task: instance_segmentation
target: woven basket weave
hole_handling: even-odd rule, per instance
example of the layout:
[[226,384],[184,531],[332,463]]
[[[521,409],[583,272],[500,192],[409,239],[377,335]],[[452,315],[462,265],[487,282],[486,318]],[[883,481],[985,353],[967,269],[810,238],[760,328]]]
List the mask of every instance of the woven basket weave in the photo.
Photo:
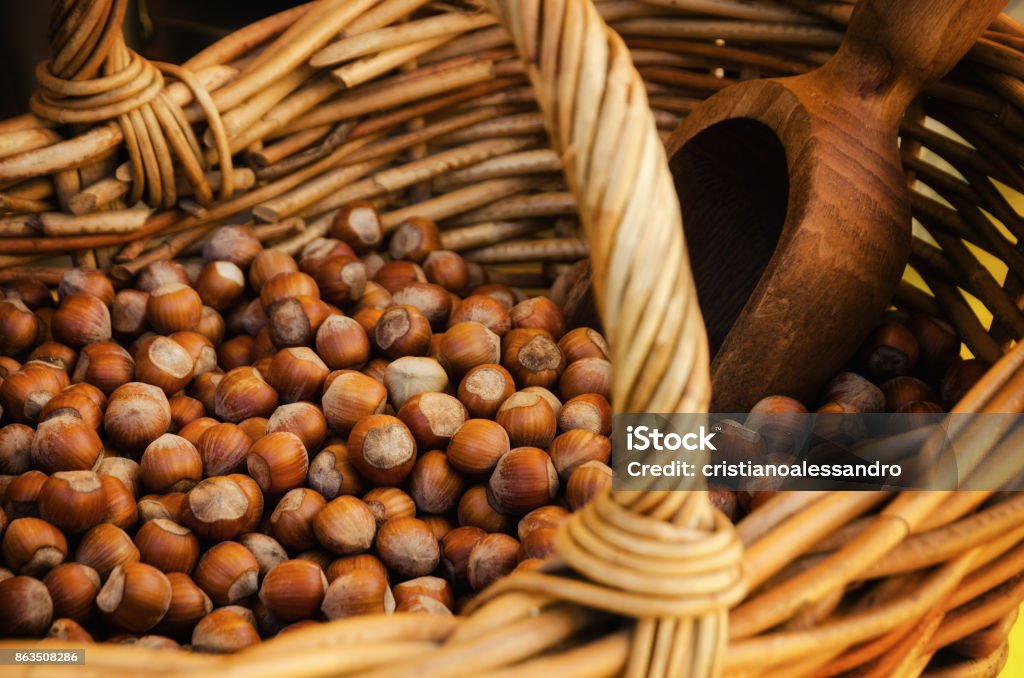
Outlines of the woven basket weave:
[[[278,14],[223,39],[180,67],[149,63],[126,48],[119,34],[124,0],[56,1],[51,33],[55,58],[40,68],[40,88],[29,115],[0,124],[0,134],[46,137],[45,145],[0,158],[5,237],[0,239],[0,280],[31,274],[51,282],[62,272],[38,261],[65,251],[127,279],[152,261],[184,253],[214,228],[246,210],[289,236],[274,246],[293,252],[326,232],[333,209],[353,199],[377,200],[387,228],[411,214],[432,217],[445,228],[445,245],[485,264],[534,261],[532,272],[511,274],[517,284],[541,286],[550,263],[590,256],[597,302],[613,354],[615,411],[702,411],[708,403],[708,352],[662,139],[701,99],[739,79],[800,73],[823,62],[839,42],[852,5],[839,0],[774,3],[739,0],[489,0],[490,15],[437,2],[431,9],[452,13],[442,29],[402,24],[426,0],[324,0]],[[766,502],[734,528],[699,492],[604,495],[568,521],[557,538],[557,556],[538,571],[514,574],[483,593],[465,617],[363,617],[299,630],[228,658],[134,648],[90,645],[86,668],[13,669],[8,675],[115,675],[373,676],[836,675],[995,675],[1006,658],[1006,636],[1024,592],[1024,496],[992,493],[789,493]],[[1003,15],[955,71],[921,98],[902,125],[903,152],[920,229],[910,262],[932,293],[904,284],[893,304],[949,319],[974,354],[996,365],[954,410],[958,412],[1024,412],[1024,347],[1010,348],[1024,333],[1021,299],[1024,257],[1013,239],[1024,235],[1024,222],[1005,196],[1024,189],[1024,29]],[[163,210],[116,233],[95,230],[91,206],[141,198]],[[103,188],[122,196],[111,202],[92,185],[111,171],[104,158],[124,146],[134,162]],[[310,164],[289,166],[285,146],[303,142],[322,156]],[[51,238],[37,238],[35,214],[56,206],[75,215],[41,225]],[[1010,271],[1002,284],[978,261],[979,249],[1001,260]],[[82,125],[80,136],[61,141],[45,119]],[[337,54],[309,59],[343,29],[348,38]],[[258,168],[251,188],[236,167],[244,150]],[[556,239],[538,239],[544,219],[561,223]],[[187,176],[184,201],[173,179],[175,166]],[[982,307],[995,317],[989,329],[976,314]],[[947,126],[956,136],[938,134],[930,121]],[[216,164],[222,172],[217,182],[203,172]]]

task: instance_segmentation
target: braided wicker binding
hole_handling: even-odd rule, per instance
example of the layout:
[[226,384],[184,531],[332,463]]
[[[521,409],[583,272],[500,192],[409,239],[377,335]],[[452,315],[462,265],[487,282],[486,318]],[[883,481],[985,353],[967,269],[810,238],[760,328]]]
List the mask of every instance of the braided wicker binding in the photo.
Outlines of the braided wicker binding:
[[[258,227],[273,246],[294,253],[325,232],[336,207],[355,199],[378,200],[388,229],[416,212],[441,221],[446,245],[485,262],[571,261],[589,250],[596,296],[613,351],[617,411],[701,411],[708,402],[707,349],[661,139],[700,99],[738,79],[801,73],[823,62],[838,43],[851,6],[842,0],[773,2],[717,0],[492,0],[492,16],[455,12],[424,28],[400,23],[428,0],[322,0],[278,14],[232,34],[180,67],[155,67],[180,82],[159,89],[155,68],[127,49],[116,30],[124,0],[55,1],[54,60],[43,66],[32,115],[0,124],[0,134],[35,138],[0,160],[0,280],[15,278],[42,256],[70,251],[127,279],[151,262],[193,249],[212,228],[247,210],[270,225]],[[463,618],[398,615],[347,620],[296,631],[231,657],[211,657],[105,645],[88,647],[88,668],[49,668],[46,675],[85,672],[91,675],[399,676],[812,675],[993,675],[1006,659],[1006,633],[1024,593],[1024,498],[991,493],[789,493],[770,499],[734,528],[696,492],[605,495],[571,518],[558,535],[556,556],[537,571],[512,575],[485,592]],[[924,96],[903,123],[903,151],[920,228],[911,263],[932,294],[908,279],[893,304],[950,319],[975,355],[997,363],[956,409],[960,412],[1024,411],[1024,347],[1010,348],[1024,333],[1020,299],[1024,260],[1014,240],[1024,229],[1004,190],[1023,191],[1024,30],[1001,16],[958,69]],[[67,217],[76,234],[38,239],[58,207],[110,216],[143,194],[154,208],[176,202],[167,162],[176,162],[195,196],[124,229],[85,232],[82,217]],[[1001,284],[980,264],[978,248],[1003,260],[1010,272]],[[64,141],[46,120],[70,120],[97,124]],[[545,286],[550,270],[537,265],[530,274],[504,273],[515,284]],[[1020,446],[1012,436],[985,446],[986,454],[1005,454]],[[997,320],[987,329],[964,294],[971,293]],[[539,239],[544,219],[560,218],[554,242]],[[220,162],[220,200],[213,202],[209,165]],[[109,176],[122,143],[134,162]],[[56,281],[63,268],[28,268],[43,280]],[[939,134],[926,121],[946,124],[958,137]],[[231,166],[246,151],[251,170]],[[924,147],[949,164],[925,160]]]

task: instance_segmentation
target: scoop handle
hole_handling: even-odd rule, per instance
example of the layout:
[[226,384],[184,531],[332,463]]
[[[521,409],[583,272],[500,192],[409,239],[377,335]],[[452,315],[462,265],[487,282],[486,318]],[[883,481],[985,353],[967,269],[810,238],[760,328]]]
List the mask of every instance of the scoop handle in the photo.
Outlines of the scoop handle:
[[946,74],[964,56],[1006,4],[1004,0],[860,0],[855,7],[843,42],[836,54],[820,71],[831,80],[842,83],[848,94],[867,100],[874,99],[900,116],[912,99],[923,89]]

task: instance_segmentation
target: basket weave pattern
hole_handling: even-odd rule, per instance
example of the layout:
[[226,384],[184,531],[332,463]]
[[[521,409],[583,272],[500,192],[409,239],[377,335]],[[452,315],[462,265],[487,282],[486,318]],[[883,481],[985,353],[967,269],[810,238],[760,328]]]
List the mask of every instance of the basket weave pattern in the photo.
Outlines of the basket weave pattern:
[[[51,27],[55,58],[43,66],[32,110],[39,118],[95,125],[74,138],[0,160],[5,206],[23,217],[0,242],[0,279],[20,276],[41,254],[74,251],[128,278],[153,260],[175,256],[243,210],[283,228],[296,216],[306,221],[276,247],[292,252],[325,233],[334,209],[355,198],[378,200],[386,229],[412,213],[434,218],[445,228],[445,245],[483,263],[571,259],[589,251],[596,297],[613,355],[616,411],[702,411],[708,403],[708,349],[686,254],[680,213],[661,140],[696,103],[736,79],[801,73],[823,62],[838,44],[852,4],[793,0],[785,4],[726,0],[489,0],[488,14],[454,12],[436,36],[402,29],[401,21],[426,4],[423,0],[324,0],[276,15],[229,36],[180,67],[149,64],[126,48],[119,31],[125,0],[68,2]],[[214,675],[229,669],[247,676],[440,675],[836,675],[849,671],[873,675],[993,675],[1005,660],[1006,634],[1024,594],[1024,498],[986,493],[794,493],[777,496],[734,527],[696,491],[603,496],[566,522],[557,539],[557,556],[538,571],[514,575],[487,590],[462,618],[396,616],[336,622],[294,632],[228,659],[161,653],[141,648],[89,647],[90,670],[96,673]],[[1001,16],[962,65],[917,103],[902,126],[905,168],[916,181],[913,212],[930,239],[916,237],[911,262],[933,294],[904,284],[893,303],[950,319],[975,355],[997,364],[956,408],[955,412],[1024,412],[1024,348],[1008,349],[1024,332],[1020,285],[1024,260],[1012,237],[1024,237],[1024,225],[1002,188],[1023,191],[1024,30]],[[120,233],[87,232],[88,210],[71,219],[76,234],[39,240],[32,215],[54,198],[63,210],[104,172],[95,168],[123,143],[132,161],[127,201],[169,208]],[[304,165],[275,159],[280,147],[304,133],[315,139]],[[254,186],[236,172],[239,153],[264,140]],[[968,243],[1003,260],[1010,272],[1001,284],[983,267]],[[18,191],[42,175],[54,176],[59,195],[34,198]],[[539,221],[556,216],[570,224],[560,238],[533,240]],[[996,318],[986,329],[962,294],[974,295]],[[175,166],[187,177],[187,213],[180,212]],[[341,31],[345,58],[319,52]],[[35,124],[21,118],[0,125],[4,133]],[[926,120],[942,123],[958,136],[938,135]],[[219,186],[205,171],[217,164]],[[924,161],[922,147],[942,160]],[[405,191],[426,199],[408,204]]]

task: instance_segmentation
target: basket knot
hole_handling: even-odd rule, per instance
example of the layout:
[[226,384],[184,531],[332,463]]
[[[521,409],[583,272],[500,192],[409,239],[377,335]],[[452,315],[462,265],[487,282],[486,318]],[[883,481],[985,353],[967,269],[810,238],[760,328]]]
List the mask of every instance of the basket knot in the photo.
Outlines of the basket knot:
[[[59,124],[94,124],[112,122],[120,127],[131,160],[132,186],[128,201],[135,204],[145,192],[149,205],[156,207],[169,207],[177,201],[175,169],[181,169],[185,180],[192,185],[195,200],[205,205],[213,202],[213,191],[204,173],[208,163],[181,106],[167,94],[163,72],[168,72],[183,81],[193,92],[201,86],[193,75],[170,65],[151,62],[126,46],[121,29],[128,0],[51,0],[50,37],[52,58],[39,64],[35,72],[39,87],[30,100],[30,109],[37,116]],[[216,110],[203,105],[206,116],[217,115]],[[222,184],[221,198],[231,195]]]

